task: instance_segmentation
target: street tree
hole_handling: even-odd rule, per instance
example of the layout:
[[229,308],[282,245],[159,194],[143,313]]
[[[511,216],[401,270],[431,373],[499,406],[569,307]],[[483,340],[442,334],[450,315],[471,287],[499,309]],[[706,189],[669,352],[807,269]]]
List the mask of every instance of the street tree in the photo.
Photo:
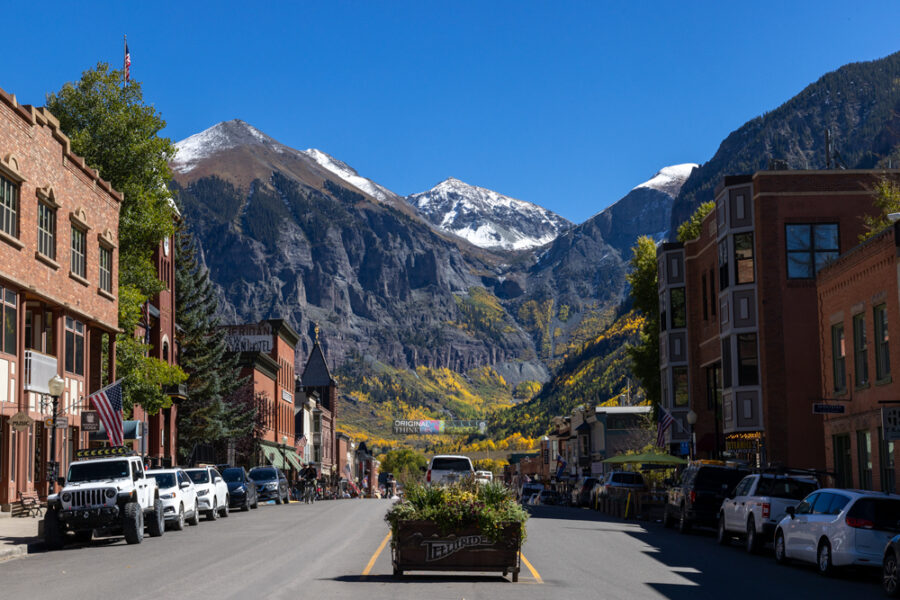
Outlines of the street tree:
[[640,343],[628,347],[628,354],[631,361],[631,370],[639,380],[648,398],[653,401],[654,411],[661,394],[661,388],[659,368],[659,347],[658,284],[655,240],[648,236],[641,236],[632,248],[632,257],[630,261],[631,271],[627,276],[627,280],[631,287],[631,292],[634,307],[644,315],[644,322],[640,335]]

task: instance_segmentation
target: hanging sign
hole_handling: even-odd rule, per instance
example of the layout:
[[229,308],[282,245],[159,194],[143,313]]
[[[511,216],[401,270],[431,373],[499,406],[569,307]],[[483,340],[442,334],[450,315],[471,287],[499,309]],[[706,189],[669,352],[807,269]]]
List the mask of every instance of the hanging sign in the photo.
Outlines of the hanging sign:
[[10,417],[9,422],[12,428],[17,431],[23,431],[28,429],[34,421],[24,412],[20,411]]

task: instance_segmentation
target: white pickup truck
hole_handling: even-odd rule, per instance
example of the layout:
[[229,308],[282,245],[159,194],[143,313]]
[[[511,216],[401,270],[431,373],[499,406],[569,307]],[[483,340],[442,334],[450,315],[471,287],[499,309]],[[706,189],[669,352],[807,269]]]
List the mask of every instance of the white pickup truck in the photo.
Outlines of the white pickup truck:
[[431,459],[426,472],[426,483],[431,484],[452,483],[460,480],[468,476],[474,475],[474,469],[471,461],[468,456],[454,455],[436,455]]
[[796,507],[802,499],[820,486],[813,476],[763,473],[748,475],[737,485],[733,493],[723,501],[719,514],[717,542],[721,545],[729,544],[734,535],[742,536],[747,553],[755,553],[766,541],[771,541],[777,524],[786,514],[787,506]]

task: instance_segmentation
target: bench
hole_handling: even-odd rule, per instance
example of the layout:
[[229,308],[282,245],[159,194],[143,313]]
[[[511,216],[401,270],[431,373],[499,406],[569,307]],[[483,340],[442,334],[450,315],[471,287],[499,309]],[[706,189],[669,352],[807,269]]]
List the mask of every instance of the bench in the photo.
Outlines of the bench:
[[40,517],[42,516],[40,499],[38,494],[35,490],[28,492],[19,492],[20,516]]

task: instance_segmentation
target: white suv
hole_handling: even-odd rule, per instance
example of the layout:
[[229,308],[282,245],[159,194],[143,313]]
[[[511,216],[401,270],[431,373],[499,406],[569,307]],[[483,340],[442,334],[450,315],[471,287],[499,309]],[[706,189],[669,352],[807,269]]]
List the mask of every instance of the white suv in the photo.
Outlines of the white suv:
[[430,462],[426,474],[426,483],[437,484],[457,481],[467,476],[474,475],[474,469],[471,461],[467,456],[455,455],[435,455]]
[[821,574],[830,574],[836,567],[850,565],[877,567],[881,565],[884,548],[900,528],[900,495],[855,490],[833,489],[827,488],[811,493],[795,508],[787,507],[788,516],[781,520],[775,531],[775,557],[777,562],[785,564],[790,558],[815,564]]
[[219,516],[228,518],[229,510],[229,497],[227,485],[219,473],[214,467],[207,466],[198,468],[186,469],[185,471],[195,485],[200,510],[205,512],[207,520],[214,520]]
[[195,486],[183,469],[175,468],[173,469],[159,469],[147,471],[147,475],[152,477],[156,480],[159,491],[159,496],[162,501],[164,518],[174,529],[179,531],[184,529],[185,521],[194,526],[199,524],[200,509]]

